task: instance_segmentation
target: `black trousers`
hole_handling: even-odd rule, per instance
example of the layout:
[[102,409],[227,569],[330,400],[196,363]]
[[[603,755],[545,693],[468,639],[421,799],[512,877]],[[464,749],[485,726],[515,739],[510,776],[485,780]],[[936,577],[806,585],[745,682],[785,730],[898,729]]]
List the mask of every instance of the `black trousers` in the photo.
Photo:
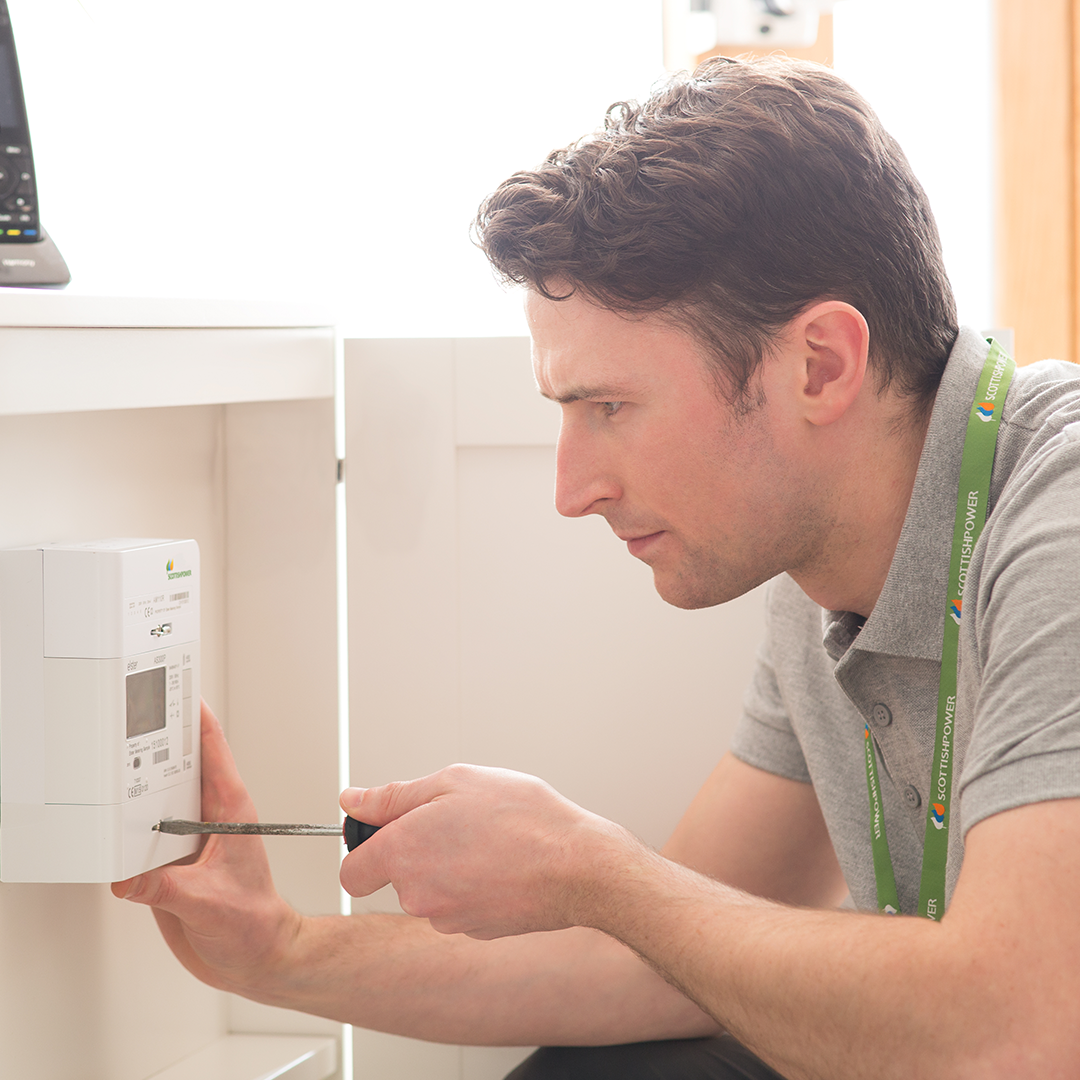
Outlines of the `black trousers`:
[[781,1076],[729,1035],[712,1038],[660,1041],[601,1047],[545,1047],[536,1051],[509,1074],[504,1080],[784,1080]]

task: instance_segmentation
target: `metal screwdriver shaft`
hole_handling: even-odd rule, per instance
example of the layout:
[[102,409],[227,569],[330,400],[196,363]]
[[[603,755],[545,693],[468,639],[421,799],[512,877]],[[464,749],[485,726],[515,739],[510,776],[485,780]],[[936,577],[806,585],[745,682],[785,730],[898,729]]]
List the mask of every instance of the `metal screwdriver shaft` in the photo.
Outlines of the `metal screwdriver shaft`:
[[153,829],[164,833],[177,835],[212,834],[253,835],[342,835],[342,825],[253,823],[241,822],[202,822],[179,819],[161,820]]
[[153,830],[174,835],[217,834],[232,835],[281,835],[304,836],[332,836],[343,837],[350,851],[373,835],[379,828],[347,816],[343,825],[321,824],[298,824],[231,822],[202,822],[180,819],[165,819],[152,826]]

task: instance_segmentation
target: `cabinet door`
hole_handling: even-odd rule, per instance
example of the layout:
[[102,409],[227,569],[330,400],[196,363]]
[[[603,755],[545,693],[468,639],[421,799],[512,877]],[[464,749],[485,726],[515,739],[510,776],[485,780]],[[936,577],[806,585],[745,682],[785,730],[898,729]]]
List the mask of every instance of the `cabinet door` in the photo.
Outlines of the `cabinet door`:
[[[347,341],[346,402],[351,751],[353,782],[365,785],[422,775],[456,760],[502,766],[541,775],[569,798],[626,826],[652,844],[661,844],[726,746],[762,627],[762,602],[758,592],[719,608],[688,612],[667,606],[654,592],[650,570],[632,558],[601,519],[568,520],[558,517],[552,499],[559,408],[541,398],[532,382],[527,339]],[[503,1076],[524,1051],[446,1048],[358,1031],[355,1075],[367,1078],[485,1080]],[[355,907],[397,911],[391,890]]]

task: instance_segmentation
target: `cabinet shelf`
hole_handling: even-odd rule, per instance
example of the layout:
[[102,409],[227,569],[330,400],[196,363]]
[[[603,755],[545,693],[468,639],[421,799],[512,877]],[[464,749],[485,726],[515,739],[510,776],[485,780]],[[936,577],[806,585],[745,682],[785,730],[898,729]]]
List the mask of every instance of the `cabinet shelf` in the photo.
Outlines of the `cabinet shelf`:
[[168,1068],[153,1075],[149,1080],[325,1080],[334,1073],[337,1063],[336,1040],[329,1038],[296,1036],[231,1034],[216,1040],[196,1053]]

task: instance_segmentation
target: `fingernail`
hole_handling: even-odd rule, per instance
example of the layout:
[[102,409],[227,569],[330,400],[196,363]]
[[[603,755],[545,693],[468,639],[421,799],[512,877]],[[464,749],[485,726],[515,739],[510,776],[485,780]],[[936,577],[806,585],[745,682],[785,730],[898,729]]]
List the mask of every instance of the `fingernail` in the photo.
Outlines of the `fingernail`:
[[144,880],[142,876],[131,879],[127,892],[124,895],[123,899],[128,900],[135,900],[140,896],[143,890]]
[[342,809],[347,813],[359,807],[366,789],[355,787],[350,787],[341,792],[340,803]]

